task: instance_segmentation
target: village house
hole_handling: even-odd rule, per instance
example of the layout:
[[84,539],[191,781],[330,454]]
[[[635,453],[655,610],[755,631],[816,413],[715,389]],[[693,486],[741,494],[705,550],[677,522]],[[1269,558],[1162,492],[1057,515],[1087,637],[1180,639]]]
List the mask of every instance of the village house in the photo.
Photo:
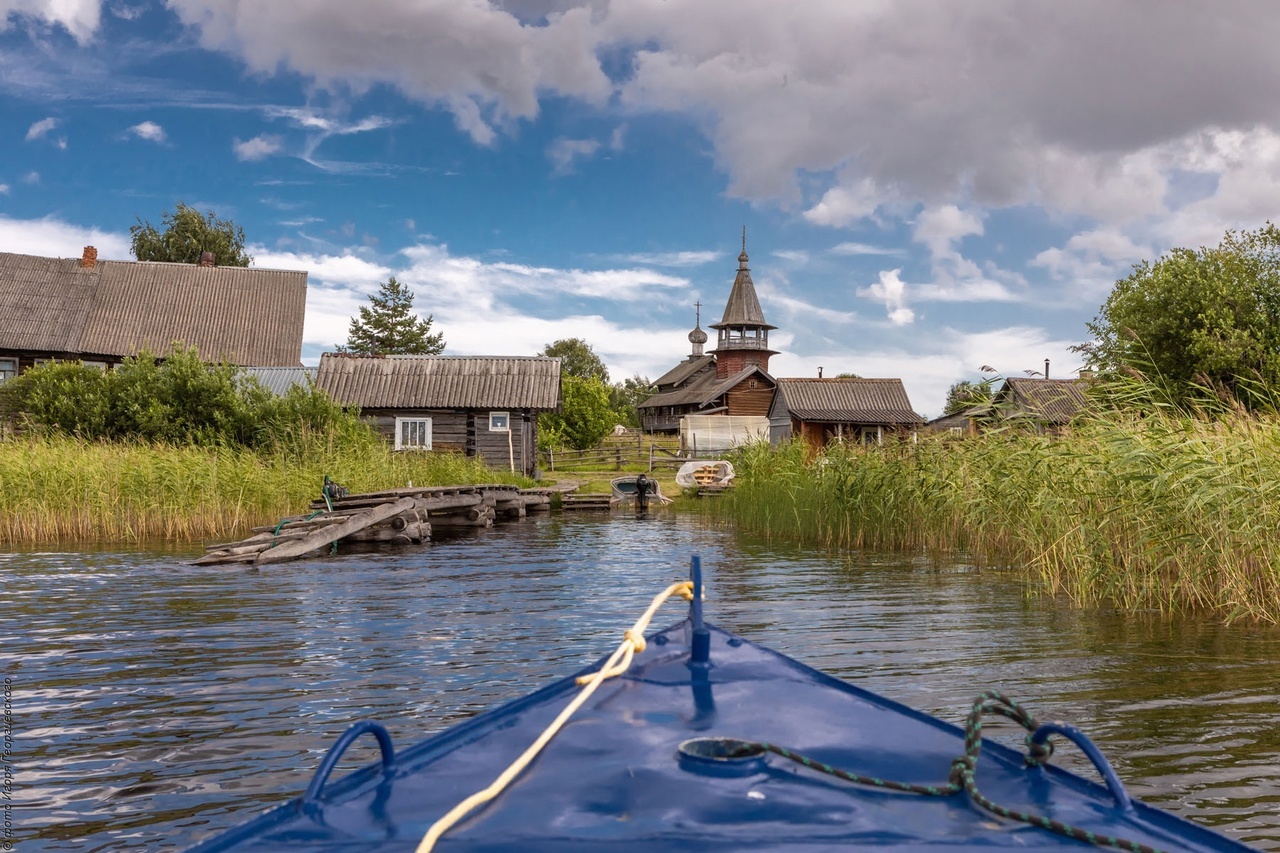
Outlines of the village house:
[[778,378],[777,391],[770,414],[771,440],[775,442],[791,438],[804,441],[811,452],[816,452],[828,444],[839,441],[881,445],[886,438],[910,436],[925,420],[913,410],[902,381],[897,379],[833,378]]
[[1002,419],[1032,424],[1038,431],[1059,432],[1090,405],[1085,392],[1089,380],[1085,378],[1067,379],[1052,379],[1024,377],[1006,379],[1004,384],[993,398],[991,409]]
[[214,266],[211,253],[200,265],[150,262],[98,260],[95,247],[88,246],[80,258],[62,259],[0,252],[0,381],[48,360],[76,360],[105,369],[145,350],[163,356],[175,342],[196,348],[202,359],[241,365],[292,367],[300,366],[307,279],[306,271]]
[[768,372],[769,357],[777,353],[769,348],[768,331],[776,328],[765,321],[750,273],[744,235],[737,274],[721,321],[711,326],[717,333],[716,348],[709,354],[702,354],[709,337],[700,327],[700,313],[688,338],[693,347],[691,355],[655,382],[657,393],[637,406],[642,427],[646,432],[671,433],[680,431],[680,418],[690,415],[768,416],[777,382]]
[[450,450],[481,458],[489,466],[533,476],[537,460],[537,414],[560,409],[562,402],[559,359],[543,357],[384,355],[323,353],[315,379],[315,386],[329,394],[336,403],[359,407],[362,416],[398,450]]

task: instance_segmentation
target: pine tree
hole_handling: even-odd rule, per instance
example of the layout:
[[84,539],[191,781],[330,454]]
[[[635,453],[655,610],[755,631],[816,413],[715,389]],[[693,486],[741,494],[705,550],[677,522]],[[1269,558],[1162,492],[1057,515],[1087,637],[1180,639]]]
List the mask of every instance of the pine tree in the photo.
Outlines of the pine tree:
[[340,352],[371,354],[403,354],[436,355],[444,351],[445,345],[442,332],[431,334],[432,316],[421,319],[412,312],[413,293],[393,276],[381,286],[377,294],[370,297],[370,306],[360,306],[358,319],[353,318],[350,324],[347,343],[336,348]]

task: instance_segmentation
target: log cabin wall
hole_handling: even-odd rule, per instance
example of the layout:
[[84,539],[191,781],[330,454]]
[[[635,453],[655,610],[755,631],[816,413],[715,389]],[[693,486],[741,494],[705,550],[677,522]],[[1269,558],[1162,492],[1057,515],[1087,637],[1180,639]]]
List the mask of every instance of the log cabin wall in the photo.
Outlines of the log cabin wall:
[[[726,394],[727,414],[737,416],[769,416],[774,396],[774,388],[757,377],[741,382]],[[757,387],[749,387],[753,382]]]
[[510,444],[507,431],[490,430],[490,410],[378,409],[363,409],[361,415],[390,444],[395,445],[397,419],[429,419],[431,423],[431,450],[455,452],[471,457],[478,456],[486,465],[497,470],[509,471],[513,464],[516,473],[533,477],[536,465],[536,415],[528,411],[515,410],[509,412]]

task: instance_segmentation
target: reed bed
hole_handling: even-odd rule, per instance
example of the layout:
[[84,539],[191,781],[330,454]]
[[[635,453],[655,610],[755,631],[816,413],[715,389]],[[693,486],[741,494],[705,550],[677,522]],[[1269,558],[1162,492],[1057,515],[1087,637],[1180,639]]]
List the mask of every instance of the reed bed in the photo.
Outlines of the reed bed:
[[473,459],[449,453],[395,453],[375,438],[356,440],[318,436],[295,442],[289,450],[265,451],[226,446],[203,447],[134,443],[89,442],[61,436],[35,436],[0,442],[0,543],[11,545],[42,545],[60,543],[166,541],[195,542],[210,538],[235,538],[251,527],[274,523],[283,517],[305,511],[310,501],[319,497],[325,474],[357,493],[407,486],[454,485],[520,481],[510,474],[489,469]]
[[1225,618],[1280,623],[1280,419],[1238,415],[1212,418],[1161,411],[1130,415],[1112,411],[1086,419],[1058,438],[1009,429],[961,439],[935,437],[879,448],[837,445],[815,460],[806,460],[799,444],[746,448],[735,461],[737,485],[714,509],[748,530],[838,549],[889,550],[930,555],[939,560],[961,558],[977,566],[1019,571],[1037,586],[1081,604],[1111,603],[1125,608],[1215,612]]

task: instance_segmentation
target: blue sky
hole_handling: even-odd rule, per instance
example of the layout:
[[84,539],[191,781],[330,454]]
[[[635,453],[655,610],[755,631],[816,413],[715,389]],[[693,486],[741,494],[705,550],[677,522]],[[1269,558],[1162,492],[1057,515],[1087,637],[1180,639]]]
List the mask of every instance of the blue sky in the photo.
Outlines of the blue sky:
[[257,266],[309,270],[304,362],[345,340],[350,316],[392,274],[411,286],[453,354],[533,354],[556,338],[584,337],[605,361],[615,381],[636,374],[656,378],[688,354],[695,302],[703,303],[703,327],[719,319],[733,279],[743,225],[758,293],[772,332],[774,375],[901,377],[918,412],[936,416],[953,381],[980,378],[984,364],[1010,376],[1051,365],[1051,376],[1070,376],[1081,364],[1072,353],[1117,277],[1174,246],[1216,245],[1226,228],[1256,228],[1272,217],[1280,194],[1280,5],[1260,2],[1152,0],[858,0],[382,0],[368,5],[341,0],[0,0],[0,250],[70,258],[92,243],[103,258],[128,258],[128,228],[139,218],[155,223],[180,200],[243,225]]

